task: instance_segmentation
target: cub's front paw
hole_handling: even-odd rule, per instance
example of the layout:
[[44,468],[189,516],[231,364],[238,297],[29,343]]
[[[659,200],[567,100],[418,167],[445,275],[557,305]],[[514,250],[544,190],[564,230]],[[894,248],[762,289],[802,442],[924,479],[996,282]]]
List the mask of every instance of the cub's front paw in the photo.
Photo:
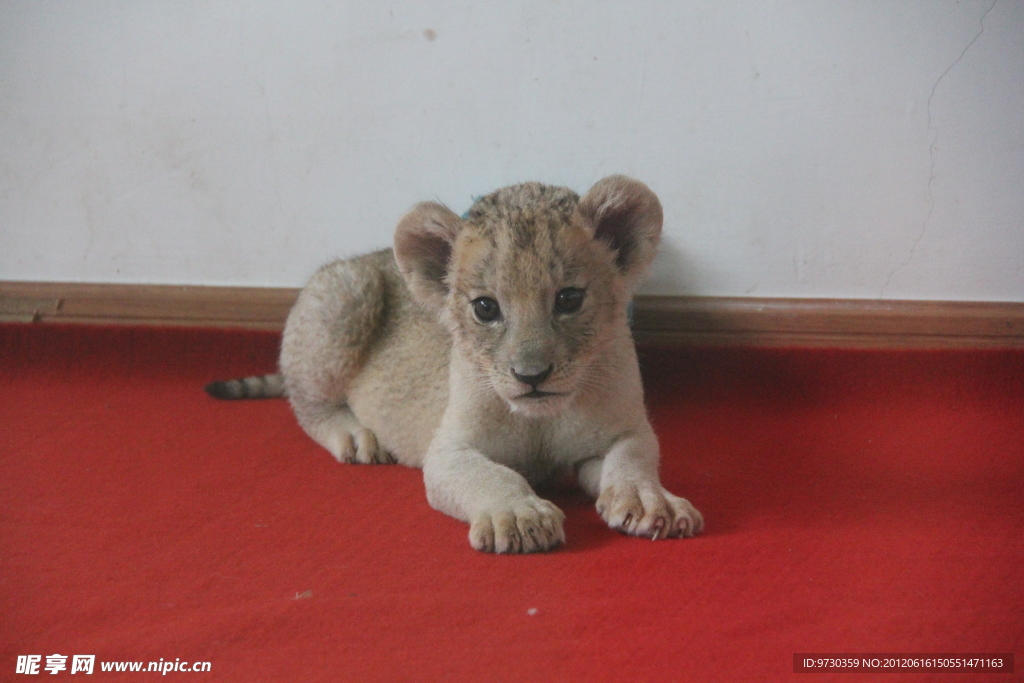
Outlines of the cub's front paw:
[[471,521],[469,536],[470,543],[474,549],[485,552],[506,553],[530,553],[550,550],[565,542],[563,527],[564,513],[548,501],[535,497],[528,499],[518,500],[505,507],[496,509],[480,515]]
[[702,531],[704,525],[702,516],[686,499],[673,495],[660,486],[655,487],[644,485],[622,484],[617,486],[609,486],[602,491],[597,501],[597,511],[610,527],[627,534],[655,539],[691,537]]

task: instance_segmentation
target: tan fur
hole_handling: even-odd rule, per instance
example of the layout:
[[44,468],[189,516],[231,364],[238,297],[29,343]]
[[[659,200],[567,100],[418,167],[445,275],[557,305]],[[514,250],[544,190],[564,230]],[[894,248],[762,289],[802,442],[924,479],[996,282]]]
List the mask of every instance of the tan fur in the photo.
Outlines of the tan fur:
[[[663,218],[659,201],[644,184],[621,175],[599,181],[582,199],[568,189],[529,183],[501,189],[477,201],[463,220],[438,203],[421,203],[402,219],[396,230],[394,249],[324,266],[301,293],[285,328],[280,362],[285,387],[302,428],[342,462],[397,463],[423,468],[428,500],[433,507],[470,524],[469,541],[475,549],[496,552],[545,551],[564,542],[561,510],[537,496],[530,485],[573,471],[609,526],[625,533],[652,538],[690,537],[704,526],[700,514],[686,501],[663,490],[658,479],[658,443],[646,416],[636,355],[626,319],[626,305],[655,252]],[[478,316],[482,297],[494,302],[501,312],[493,321]],[[575,291],[584,290],[578,311],[565,302],[580,299]]]

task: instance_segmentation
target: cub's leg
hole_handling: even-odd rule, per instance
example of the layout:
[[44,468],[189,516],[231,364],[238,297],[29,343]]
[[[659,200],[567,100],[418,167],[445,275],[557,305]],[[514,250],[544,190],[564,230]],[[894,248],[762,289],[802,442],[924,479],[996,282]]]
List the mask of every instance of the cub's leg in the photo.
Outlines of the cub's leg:
[[309,435],[341,462],[376,463],[393,462],[393,458],[379,448],[375,434],[360,424],[345,403],[347,388],[360,370],[375,335],[384,322],[387,297],[386,281],[382,272],[391,256],[387,251],[350,260],[334,262],[321,268],[302,291],[288,318],[283,336],[280,364],[287,393],[299,423]]
[[700,532],[704,525],[702,516],[686,499],[673,495],[661,486],[657,472],[658,447],[655,435],[651,432],[626,437],[615,444],[605,456],[588,460],[578,466],[578,479],[581,486],[588,494],[597,499],[597,510],[610,527],[627,534],[655,539],[691,537]]
[[563,527],[564,514],[553,504],[537,496],[522,476],[506,466],[493,462],[480,453],[470,449],[440,452],[432,446],[424,462],[424,477],[428,501],[435,509],[470,524],[469,539],[472,547],[479,551],[502,553],[527,553],[549,550],[565,542]]

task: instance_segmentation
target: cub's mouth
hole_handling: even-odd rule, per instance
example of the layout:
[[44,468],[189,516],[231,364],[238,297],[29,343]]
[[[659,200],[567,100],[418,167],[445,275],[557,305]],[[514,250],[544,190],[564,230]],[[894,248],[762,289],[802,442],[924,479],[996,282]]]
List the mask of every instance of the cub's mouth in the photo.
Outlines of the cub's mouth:
[[563,395],[562,393],[542,391],[543,390],[534,389],[527,393],[517,396],[516,399],[530,399],[532,400],[555,396],[559,396]]
[[509,400],[510,406],[515,410],[522,410],[528,414],[545,415],[556,414],[570,397],[570,392],[554,392],[535,389],[528,392],[520,394]]
[[506,403],[513,412],[529,417],[541,418],[557,416],[564,408],[571,394],[565,391],[553,392],[534,388],[530,391],[524,392],[512,397],[505,397]]

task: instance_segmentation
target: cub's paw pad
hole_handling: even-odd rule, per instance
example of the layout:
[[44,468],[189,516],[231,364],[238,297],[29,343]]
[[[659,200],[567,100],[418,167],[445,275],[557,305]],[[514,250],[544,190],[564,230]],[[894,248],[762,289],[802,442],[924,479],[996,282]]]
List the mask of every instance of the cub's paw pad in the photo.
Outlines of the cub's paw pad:
[[666,491],[662,488],[642,485],[625,484],[607,487],[598,498],[597,509],[600,515],[611,528],[626,534],[655,539],[691,537],[703,529],[703,520],[700,514],[689,502]]
[[564,513],[550,502],[536,498],[514,502],[506,508],[500,508],[480,515],[471,521],[469,536],[471,546],[478,551],[500,553],[527,553],[547,551],[565,543],[563,527]]

